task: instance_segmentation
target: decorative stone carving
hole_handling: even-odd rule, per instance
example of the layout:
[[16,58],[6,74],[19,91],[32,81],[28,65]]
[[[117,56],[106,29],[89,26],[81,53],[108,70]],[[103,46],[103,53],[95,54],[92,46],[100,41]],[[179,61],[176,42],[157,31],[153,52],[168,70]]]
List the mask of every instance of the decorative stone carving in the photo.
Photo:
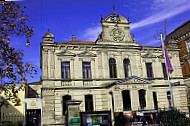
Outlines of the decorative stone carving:
[[146,80],[146,79],[135,76],[131,76],[131,77],[125,79],[125,81],[124,79],[122,83],[125,83],[130,84],[128,83],[132,84],[133,83],[146,84],[152,83],[152,81]]
[[157,58],[157,56],[149,52],[145,53],[147,54],[140,56],[143,58]]
[[[162,55],[157,56],[159,60],[159,62],[165,62],[164,54],[160,54]],[[169,59],[172,59],[172,56],[169,55]]]
[[112,29],[110,36],[112,36],[112,37],[115,42],[119,42],[123,40],[125,36],[123,31],[117,28],[113,28],[115,29]]
[[[157,56],[158,58],[163,59],[164,59],[164,54]],[[173,57],[169,56],[170,59],[173,59],[171,58]]]
[[63,51],[55,54],[58,56],[73,56],[73,57],[77,55],[67,50],[65,50]]
[[117,89],[118,86],[117,85],[122,85],[129,84],[150,84],[154,82],[137,76],[130,76],[130,77],[120,80],[114,82],[110,84],[105,84],[106,87],[111,87],[111,86],[115,85],[117,86],[115,86]]
[[93,53],[86,50],[83,52],[78,54],[79,57],[96,57],[96,54]]
[[47,52],[48,52],[49,49],[45,48],[43,48],[42,51]]

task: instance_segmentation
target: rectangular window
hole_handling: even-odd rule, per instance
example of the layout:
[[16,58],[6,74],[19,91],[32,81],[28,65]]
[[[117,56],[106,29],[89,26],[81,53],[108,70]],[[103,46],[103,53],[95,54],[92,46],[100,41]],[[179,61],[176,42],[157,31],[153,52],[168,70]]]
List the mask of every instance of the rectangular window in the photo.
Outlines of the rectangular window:
[[131,104],[130,91],[128,90],[124,90],[123,92],[122,90],[123,104],[123,109],[124,111],[129,110],[131,110]]
[[148,78],[153,78],[152,63],[146,63],[147,75]]
[[167,93],[167,96],[169,107],[171,107],[171,94],[169,90]]
[[162,63],[162,67],[164,78],[165,78],[169,77],[167,75],[166,67],[165,63]]
[[189,38],[186,42],[187,53],[188,52],[190,52],[190,40]]
[[146,97],[146,91],[142,89],[140,90],[139,91],[139,100],[141,109],[144,109],[146,106],[146,100],[145,95]]
[[85,95],[85,108],[86,112],[92,112],[93,110],[93,99],[92,95]]
[[153,96],[154,106],[155,109],[158,109],[158,104],[157,97],[157,93],[155,92],[153,92]]
[[64,79],[70,79],[70,62],[63,62],[61,63],[62,77]]
[[88,79],[91,78],[91,69],[90,62],[83,62],[83,77],[84,79]]

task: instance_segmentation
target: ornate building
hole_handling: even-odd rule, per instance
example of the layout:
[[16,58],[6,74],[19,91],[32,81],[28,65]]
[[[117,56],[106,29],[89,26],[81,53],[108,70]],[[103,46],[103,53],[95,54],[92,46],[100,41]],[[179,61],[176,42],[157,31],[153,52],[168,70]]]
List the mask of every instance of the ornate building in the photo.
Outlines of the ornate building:
[[[101,120],[99,123],[104,123],[112,126],[116,120],[116,116],[119,112],[123,113],[132,111],[143,110],[153,110],[159,108],[167,108],[171,106],[171,98],[168,84],[164,59],[162,49],[161,47],[145,46],[140,45],[135,41],[135,37],[131,37],[129,22],[130,21],[120,15],[116,15],[116,11],[109,15],[105,18],[101,17],[102,31],[95,42],[85,41],[76,41],[76,37],[72,35],[72,41],[62,42],[54,42],[54,35],[48,32],[43,37],[43,41],[41,44],[41,58],[42,80],[43,113],[43,124],[58,124],[65,125],[65,116],[68,112],[66,106],[67,100],[80,100],[81,102],[79,107],[81,115],[81,122],[84,126],[88,123],[92,123],[94,116],[104,115],[101,117],[97,117]],[[188,113],[186,95],[186,86],[184,85],[179,58],[179,49],[173,48],[168,48],[168,53],[174,70],[170,77],[172,82],[180,81],[181,85],[173,87],[173,90],[175,106],[182,111]]]

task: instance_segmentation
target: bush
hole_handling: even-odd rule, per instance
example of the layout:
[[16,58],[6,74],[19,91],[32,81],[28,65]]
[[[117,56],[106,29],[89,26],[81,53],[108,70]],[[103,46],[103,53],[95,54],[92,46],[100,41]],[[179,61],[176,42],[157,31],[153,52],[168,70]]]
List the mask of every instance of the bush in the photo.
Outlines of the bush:
[[188,125],[189,121],[189,119],[190,118],[186,117],[186,114],[177,110],[169,110],[165,111],[160,111],[159,113],[159,117],[160,125],[163,126],[184,126]]

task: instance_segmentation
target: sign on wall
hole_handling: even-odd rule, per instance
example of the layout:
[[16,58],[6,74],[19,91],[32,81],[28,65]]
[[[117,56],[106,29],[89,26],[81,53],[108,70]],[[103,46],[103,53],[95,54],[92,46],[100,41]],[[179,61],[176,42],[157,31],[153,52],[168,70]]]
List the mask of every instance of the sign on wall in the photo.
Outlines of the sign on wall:
[[41,109],[41,105],[42,107],[41,103],[41,99],[39,98],[25,98],[25,102],[27,107],[25,108],[30,109]]

